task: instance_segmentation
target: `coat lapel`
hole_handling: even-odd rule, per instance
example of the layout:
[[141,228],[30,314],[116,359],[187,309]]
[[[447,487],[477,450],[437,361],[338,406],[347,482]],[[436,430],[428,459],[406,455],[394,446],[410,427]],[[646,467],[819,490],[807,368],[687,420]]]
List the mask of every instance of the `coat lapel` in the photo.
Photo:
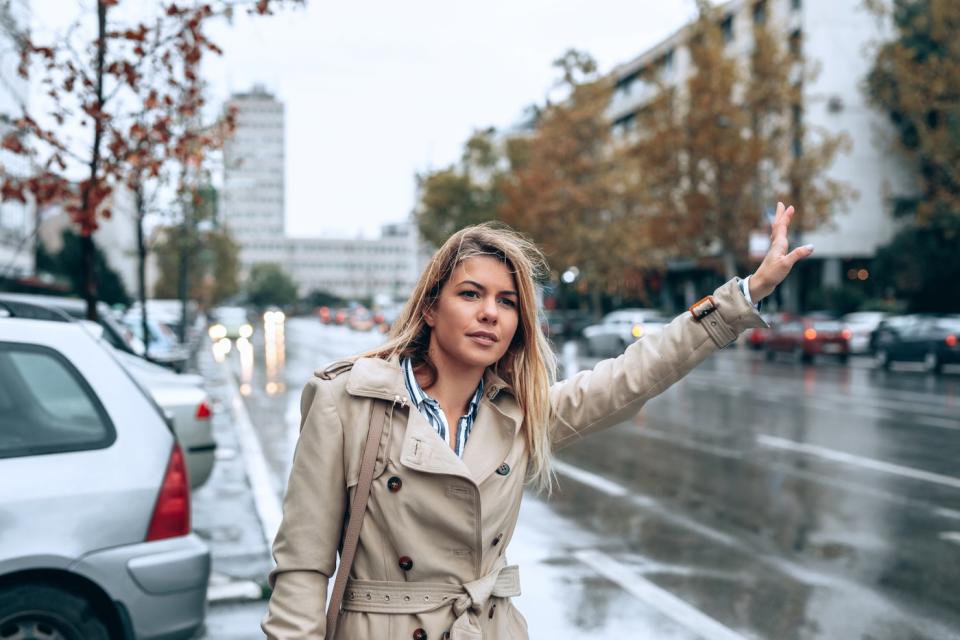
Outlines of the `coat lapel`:
[[409,399],[400,365],[395,359],[361,358],[354,363],[346,391],[354,396],[384,399],[405,406],[409,412],[402,445],[400,463],[408,468],[426,473],[453,475],[471,480],[479,486],[507,457],[520,427],[522,413],[508,386],[501,378],[488,370],[486,377],[486,391],[478,409],[477,417],[466,445],[462,460],[456,456],[448,444],[441,439],[432,426]]
[[[485,396],[480,404],[475,422],[463,454],[463,462],[469,470],[474,482],[478,485],[485,481],[508,456],[516,436],[517,420],[510,412]],[[515,404],[510,396],[509,400]]]

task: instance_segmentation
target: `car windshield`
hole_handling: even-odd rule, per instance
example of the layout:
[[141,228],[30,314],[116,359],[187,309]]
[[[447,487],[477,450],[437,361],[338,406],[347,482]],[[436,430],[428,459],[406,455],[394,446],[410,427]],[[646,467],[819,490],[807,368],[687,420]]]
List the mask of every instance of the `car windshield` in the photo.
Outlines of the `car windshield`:
[[817,321],[813,323],[813,328],[818,331],[827,332],[840,332],[843,328],[842,323],[835,321]]

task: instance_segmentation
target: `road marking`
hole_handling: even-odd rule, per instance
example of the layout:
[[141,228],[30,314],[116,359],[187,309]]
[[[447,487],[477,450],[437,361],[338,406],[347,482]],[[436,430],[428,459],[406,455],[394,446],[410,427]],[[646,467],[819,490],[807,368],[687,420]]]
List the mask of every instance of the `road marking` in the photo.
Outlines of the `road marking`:
[[554,460],[553,465],[555,470],[581,483],[594,488],[609,495],[621,497],[626,496],[630,493],[628,489],[601,476],[578,468],[558,460]]
[[271,548],[282,518],[282,507],[257,436],[232,373],[225,361],[222,366],[231,392],[230,404],[235,418],[234,422],[254,500],[256,510],[267,547]]
[[744,636],[737,633],[702,612],[676,596],[642,577],[604,553],[593,550],[583,550],[573,553],[577,559],[636,598],[705,640],[746,640]]
[[908,478],[941,485],[953,488],[960,489],[960,478],[944,475],[864,457],[810,444],[764,434],[760,434],[755,438],[759,444],[767,447],[792,451],[821,458],[832,461]]
[[702,524],[686,516],[673,512],[650,497],[640,495],[624,486],[609,480],[601,476],[579,468],[559,460],[554,460],[553,464],[555,471],[602,492],[612,496],[625,498],[632,504],[653,513],[665,521],[726,546],[738,546],[738,541],[732,537]]
[[960,545],[960,532],[956,531],[951,531],[949,532],[943,532],[939,535],[940,539]]

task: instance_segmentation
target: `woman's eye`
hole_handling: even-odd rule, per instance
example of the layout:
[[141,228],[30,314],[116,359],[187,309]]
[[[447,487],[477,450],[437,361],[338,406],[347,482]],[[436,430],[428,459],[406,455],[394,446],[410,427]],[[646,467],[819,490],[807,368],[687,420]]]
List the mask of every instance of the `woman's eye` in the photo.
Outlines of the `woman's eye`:
[[469,290],[465,291],[463,291],[459,294],[463,297],[470,298],[475,298],[479,297],[479,296],[478,292]]
[[500,302],[511,308],[515,308],[517,303],[513,300],[508,298],[501,298]]

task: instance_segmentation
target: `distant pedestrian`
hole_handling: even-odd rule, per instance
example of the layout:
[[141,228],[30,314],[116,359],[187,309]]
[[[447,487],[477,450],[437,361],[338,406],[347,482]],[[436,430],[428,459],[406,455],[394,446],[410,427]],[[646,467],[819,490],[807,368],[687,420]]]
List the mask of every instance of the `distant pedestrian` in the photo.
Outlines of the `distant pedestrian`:
[[[510,600],[520,593],[519,570],[507,562],[507,550],[514,530],[525,483],[549,491],[552,452],[633,416],[647,400],[661,393],[715,351],[733,342],[746,328],[766,326],[753,305],[773,291],[797,261],[813,253],[810,245],[788,252],[787,231],[794,208],[778,207],[768,255],[748,280],[732,279],[672,321],[660,334],[647,336],[628,347],[623,355],[560,382],[554,382],[555,359],[538,323],[534,278],[547,272],[543,256],[535,246],[510,230],[487,224],[456,232],[434,255],[384,346],[318,372],[307,384],[301,399],[301,430],[285,500],[283,520],[272,550],[277,564],[269,579],[274,591],[262,626],[268,637],[280,640],[335,638],[339,640],[517,640],[529,637],[525,621]],[[329,579],[335,574],[341,544],[349,574],[341,607],[325,618]],[[353,523],[363,522],[355,540],[348,529],[351,501],[359,494]],[[366,448],[368,434],[383,433]],[[365,449],[371,463],[361,463]]]

